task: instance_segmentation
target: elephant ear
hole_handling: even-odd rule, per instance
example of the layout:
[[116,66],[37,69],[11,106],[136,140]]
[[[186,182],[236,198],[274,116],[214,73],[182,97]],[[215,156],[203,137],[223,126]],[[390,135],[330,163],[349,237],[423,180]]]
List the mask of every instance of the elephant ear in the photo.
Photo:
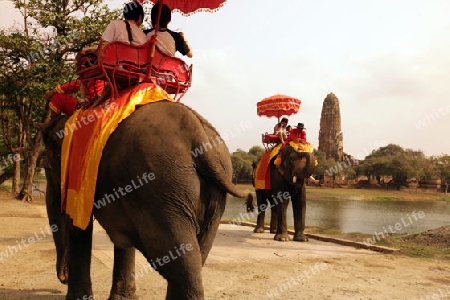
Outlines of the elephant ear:
[[67,117],[64,115],[60,115],[53,119],[53,120],[47,128],[43,130],[43,140],[45,145],[49,145],[52,149],[56,149],[60,151],[62,146],[63,138],[66,134],[64,130],[64,126],[66,121],[67,121]]
[[282,160],[281,164],[277,165],[276,166],[279,173],[283,176],[287,171],[286,167],[290,151],[289,152],[290,148],[289,145],[279,151],[279,155],[281,155]]
[[283,165],[283,163],[279,165],[276,165],[278,172],[282,175],[280,176],[284,176],[284,175],[286,171]]

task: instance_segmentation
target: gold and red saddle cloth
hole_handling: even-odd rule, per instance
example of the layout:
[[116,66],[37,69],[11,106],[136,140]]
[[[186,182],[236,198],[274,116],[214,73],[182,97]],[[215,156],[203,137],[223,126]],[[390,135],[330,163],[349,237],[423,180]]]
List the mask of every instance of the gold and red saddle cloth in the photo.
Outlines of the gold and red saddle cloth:
[[[283,144],[280,143],[271,150],[263,153],[255,171],[255,189],[271,189],[270,178],[270,161],[276,156],[277,156]],[[313,152],[314,148],[312,144],[307,142],[308,143],[297,143],[292,141],[288,143],[295,151],[302,152]]]
[[103,149],[109,137],[118,126],[120,122],[132,114],[138,106],[163,100],[174,101],[172,97],[157,85],[150,83],[142,83],[122,92],[117,98],[107,101],[99,106],[77,110],[67,121],[65,125],[61,161],[61,209],[67,213],[73,220],[73,225],[85,230],[88,225],[93,208],[98,169]]

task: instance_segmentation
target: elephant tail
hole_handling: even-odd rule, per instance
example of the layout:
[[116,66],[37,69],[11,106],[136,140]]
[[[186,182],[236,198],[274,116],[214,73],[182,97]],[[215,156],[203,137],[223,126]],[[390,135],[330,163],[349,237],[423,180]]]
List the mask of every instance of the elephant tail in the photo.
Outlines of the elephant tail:
[[247,211],[254,211],[254,205],[253,200],[254,198],[252,192],[247,191],[239,190],[234,184],[226,182],[222,182],[221,184],[224,189],[231,195],[238,198],[246,198],[246,203]]
[[200,159],[205,163],[201,164],[204,168],[197,169],[199,173],[202,174],[205,179],[210,180],[219,186],[223,190],[229,194],[235,197],[240,198],[246,198],[247,210],[252,211],[254,210],[253,201],[253,196],[252,192],[243,190],[240,189],[233,184],[231,180],[226,174],[227,172],[221,168],[222,164],[218,164],[216,160],[211,160],[208,154],[207,154]]
[[[203,134],[198,136],[198,140],[191,152],[197,154],[199,149],[203,149],[200,155],[195,155],[194,161],[200,166],[197,170],[205,179],[214,182],[230,195],[239,198],[247,198],[246,203],[252,203],[251,208],[253,211],[253,195],[251,192],[238,189],[232,182],[229,176],[232,171],[231,161],[229,160],[230,154],[223,140],[216,129],[205,119],[194,110],[186,106],[192,112],[199,122],[204,131]],[[209,144],[209,148],[205,146]]]
[[246,206],[247,212],[253,212],[255,209],[253,200],[253,196],[250,192],[246,200]]

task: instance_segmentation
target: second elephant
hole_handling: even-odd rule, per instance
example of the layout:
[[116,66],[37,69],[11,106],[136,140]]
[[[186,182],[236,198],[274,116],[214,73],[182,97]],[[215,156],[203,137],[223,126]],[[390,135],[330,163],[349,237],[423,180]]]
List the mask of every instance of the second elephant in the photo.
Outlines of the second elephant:
[[[295,233],[293,239],[296,241],[307,241],[308,239],[304,234],[306,206],[306,200],[305,181],[312,175],[315,165],[315,158],[312,152],[299,152],[289,145],[279,151],[283,162],[279,165],[274,165],[274,158],[270,163],[270,189],[256,189],[258,213],[257,222],[254,232],[259,233],[264,232],[264,225],[265,211],[269,206],[271,209],[270,233],[275,233],[274,239],[278,241],[286,241],[290,240],[287,229],[287,209],[290,198],[292,202]],[[252,208],[248,207],[249,211]]]

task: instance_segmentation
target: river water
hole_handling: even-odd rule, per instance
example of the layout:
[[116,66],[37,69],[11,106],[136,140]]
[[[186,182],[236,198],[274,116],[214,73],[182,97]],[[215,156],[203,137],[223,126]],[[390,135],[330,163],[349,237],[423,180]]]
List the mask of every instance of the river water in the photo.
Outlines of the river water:
[[[442,201],[371,201],[349,200],[308,200],[306,211],[306,226],[317,226],[332,229],[337,229],[343,232],[359,232],[368,234],[385,233],[395,234],[400,233],[416,233],[450,224],[450,202]],[[252,215],[246,213],[244,199],[229,197],[223,219],[232,220],[238,220],[256,222],[256,213]],[[288,225],[293,225],[292,206],[290,202],[288,210]],[[270,209],[266,214],[266,225],[270,220]]]
[[[376,201],[344,200],[341,199],[337,200],[307,200],[306,219],[306,226],[317,226],[332,229],[337,229],[343,232],[358,232],[370,234],[383,233],[416,233],[446,225],[450,225],[450,202],[446,201]],[[246,213],[245,200],[229,196],[227,202],[227,204],[223,219],[230,220],[238,220],[239,218],[243,221],[256,222],[256,212],[252,215]],[[32,195],[42,195],[42,191],[45,191],[45,183],[37,183]],[[292,206],[290,202],[288,210],[288,225],[293,225]],[[270,222],[270,209],[266,214],[266,222]]]

